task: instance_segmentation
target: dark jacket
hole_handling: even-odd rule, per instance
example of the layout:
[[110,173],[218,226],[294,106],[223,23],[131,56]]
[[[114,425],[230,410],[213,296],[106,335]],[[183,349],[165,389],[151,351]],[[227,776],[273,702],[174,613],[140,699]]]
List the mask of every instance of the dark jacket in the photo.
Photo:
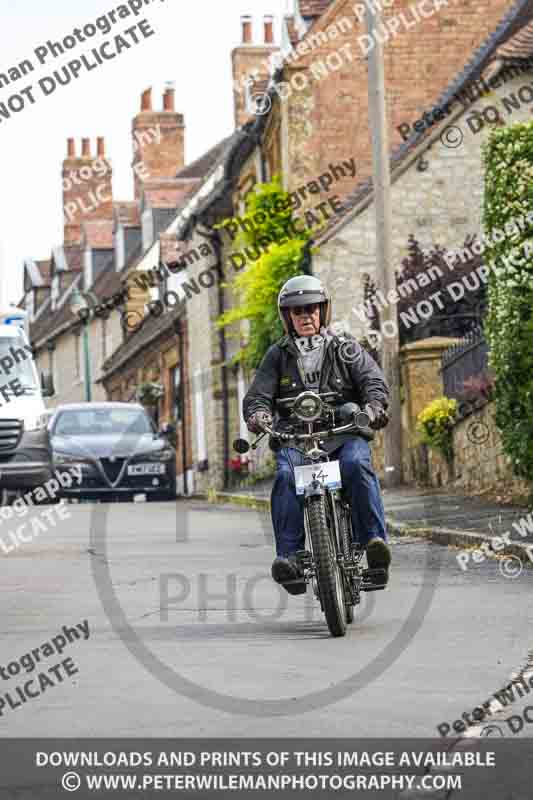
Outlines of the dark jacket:
[[[333,391],[342,393],[338,405],[348,402],[355,402],[361,407],[372,401],[377,401],[386,409],[388,405],[389,390],[381,369],[367,351],[363,349],[351,334],[345,333],[331,337],[327,345],[321,372],[319,392]],[[285,336],[269,348],[257,370],[252,383],[243,400],[243,415],[246,422],[252,414],[260,410],[269,411],[280,423],[283,428],[283,420],[288,414],[283,412],[276,414],[275,400],[295,397],[306,389],[298,368],[298,349],[290,337]],[[369,439],[373,438],[373,432],[366,428],[365,438]]]

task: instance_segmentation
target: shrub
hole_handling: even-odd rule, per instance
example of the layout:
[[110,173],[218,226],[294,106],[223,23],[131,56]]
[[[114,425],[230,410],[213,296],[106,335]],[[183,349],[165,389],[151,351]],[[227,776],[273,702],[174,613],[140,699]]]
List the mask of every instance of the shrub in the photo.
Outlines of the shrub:
[[[285,333],[277,312],[277,297],[281,288],[286,281],[302,272],[303,251],[313,232],[307,229],[296,235],[289,229],[292,222],[292,212],[290,195],[282,189],[280,177],[276,175],[270,183],[260,184],[246,198],[246,213],[240,216],[250,224],[241,226],[248,229],[240,231],[234,243],[236,249],[247,247],[257,248],[261,255],[233,278],[231,285],[236,297],[235,306],[220,317],[217,324],[223,327],[248,319],[251,327],[248,342],[236,355],[234,362],[242,362],[247,368],[256,368],[269,347]],[[266,221],[258,224],[253,216],[263,211]]]
[[441,452],[447,461],[451,461],[453,457],[453,445],[452,432],[455,420],[457,405],[456,400],[440,397],[427,405],[417,417],[417,429],[421,435],[422,441]]
[[516,475],[531,481],[533,477],[533,206],[533,123],[518,124],[492,131],[483,149],[485,172],[485,185],[483,222],[486,235],[498,231],[498,236],[491,239],[485,254],[489,269],[489,309],[486,327],[486,333],[490,348],[490,365],[495,374],[496,423],[500,431],[504,452],[508,455]]
[[[476,237],[467,237],[461,250],[463,255],[451,257],[449,252],[438,244],[428,249],[423,249],[419,241],[411,233],[407,246],[408,254],[402,261],[400,269],[395,273],[396,287],[399,295],[396,310],[401,345],[432,336],[462,337],[480,323],[486,308],[486,287],[476,273],[483,261],[481,256],[475,253],[471,246],[476,243]],[[376,283],[367,276],[364,285],[364,297],[367,314],[373,330],[380,330],[380,306]],[[433,308],[433,315],[428,320],[421,317],[418,323],[413,321],[410,315],[423,300]],[[463,297],[457,300],[449,289],[450,284],[464,281],[470,288],[479,283],[478,289],[465,291]]]

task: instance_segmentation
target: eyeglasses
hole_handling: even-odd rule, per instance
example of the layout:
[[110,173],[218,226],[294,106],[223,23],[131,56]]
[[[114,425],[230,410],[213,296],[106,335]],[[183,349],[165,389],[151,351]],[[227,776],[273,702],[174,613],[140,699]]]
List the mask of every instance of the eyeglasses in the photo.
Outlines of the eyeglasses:
[[312,303],[314,304],[309,304],[305,306],[299,306],[291,307],[290,311],[296,315],[296,316],[300,316],[305,314],[311,315],[315,313],[319,308],[320,304],[316,303]]

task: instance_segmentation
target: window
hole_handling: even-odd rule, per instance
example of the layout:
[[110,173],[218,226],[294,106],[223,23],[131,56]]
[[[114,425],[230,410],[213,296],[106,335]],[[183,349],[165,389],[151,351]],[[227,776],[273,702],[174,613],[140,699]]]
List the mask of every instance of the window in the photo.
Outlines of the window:
[[127,408],[99,408],[93,409],[89,406],[85,409],[64,411],[58,415],[54,430],[54,435],[61,436],[133,435],[131,434],[145,435],[153,432],[153,428],[146,412]]
[[60,289],[59,280],[59,276],[55,274],[52,281],[51,294],[51,300],[52,310],[55,310],[59,296]]
[[[21,385],[35,394],[37,390],[37,377],[32,356],[25,349],[25,341],[22,336],[10,336],[0,338],[0,360],[5,361],[5,360],[16,361],[8,368],[9,374],[8,380],[17,379]],[[15,351],[16,355],[15,360],[13,357]],[[6,371],[5,366],[2,370]]]
[[178,364],[172,371],[172,414],[176,422],[182,421],[181,394],[181,369]]

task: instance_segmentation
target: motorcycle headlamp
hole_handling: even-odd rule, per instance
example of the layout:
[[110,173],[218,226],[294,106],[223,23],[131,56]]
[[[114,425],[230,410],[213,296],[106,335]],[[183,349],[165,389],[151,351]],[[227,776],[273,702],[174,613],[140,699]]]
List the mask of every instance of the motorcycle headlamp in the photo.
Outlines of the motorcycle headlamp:
[[293,411],[300,420],[307,422],[312,422],[320,417],[323,409],[322,399],[312,392],[304,392],[298,396],[294,403]]

